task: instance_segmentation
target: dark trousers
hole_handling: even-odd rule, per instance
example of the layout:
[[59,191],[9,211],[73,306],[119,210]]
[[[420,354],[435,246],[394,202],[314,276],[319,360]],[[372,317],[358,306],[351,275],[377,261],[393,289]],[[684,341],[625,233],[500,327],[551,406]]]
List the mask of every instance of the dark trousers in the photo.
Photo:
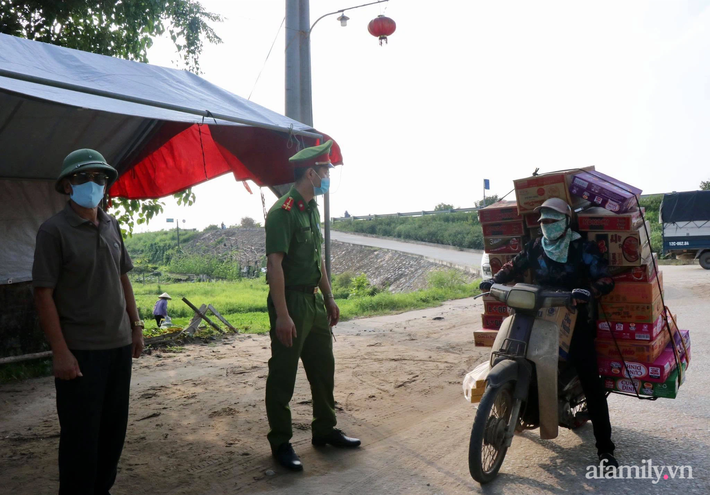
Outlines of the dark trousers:
[[599,375],[596,352],[594,342],[595,335],[594,328],[588,320],[586,311],[580,311],[570,346],[570,361],[575,367],[585,395],[596,441],[596,447],[599,453],[614,453],[615,446],[611,439],[611,427],[608,406],[602,380]]
[[157,325],[159,328],[161,324],[165,317],[163,316],[155,315],[154,317]]
[[320,294],[308,294],[286,290],[286,301],[288,310],[296,328],[297,336],[294,340],[292,347],[285,347],[278,339],[275,333],[276,313],[274,305],[270,295],[267,302],[271,326],[271,346],[272,356],[268,363],[269,370],[266,384],[265,397],[267,416],[271,428],[267,436],[273,451],[292,438],[292,419],[289,404],[294,391],[299,359],[302,361],[311,388],[313,409],[312,433],[314,437],[324,436],[330,433],[337,424],[334,397],[334,371],[335,367],[332,336],[323,299]]
[[59,451],[60,495],[107,495],[116,478],[118,462],[122,451],[127,427],[132,359],[131,355],[132,345],[119,348],[95,351],[73,350],[83,376],[70,380],[55,379],[57,408],[61,430]]

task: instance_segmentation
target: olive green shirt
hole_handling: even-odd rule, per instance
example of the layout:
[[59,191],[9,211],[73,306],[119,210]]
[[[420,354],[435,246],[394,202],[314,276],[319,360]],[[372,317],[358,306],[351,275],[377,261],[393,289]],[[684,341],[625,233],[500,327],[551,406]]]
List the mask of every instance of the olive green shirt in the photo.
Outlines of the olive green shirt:
[[316,201],[312,200],[306,203],[296,188],[292,187],[290,191],[276,202],[269,211],[266,221],[266,238],[265,243],[267,256],[274,253],[285,253],[282,265],[284,273],[285,286],[317,286],[321,278],[321,247],[323,240],[320,228],[320,218]]
[[134,268],[124,245],[116,219],[98,209],[98,229],[92,222],[81,217],[67,204],[65,208],[42,224],[37,235],[33,269],[33,286],[54,288],[53,297],[59,315],[62,334],[70,350],[100,350],[116,348],[131,344],[132,340],[130,319],[127,312],[124,292],[120,277]]

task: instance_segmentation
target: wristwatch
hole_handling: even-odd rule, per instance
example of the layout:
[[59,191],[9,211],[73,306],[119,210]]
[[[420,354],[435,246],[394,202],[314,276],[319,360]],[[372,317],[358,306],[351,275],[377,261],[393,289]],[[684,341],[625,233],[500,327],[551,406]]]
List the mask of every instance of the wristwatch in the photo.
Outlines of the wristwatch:
[[133,322],[131,325],[132,328],[138,327],[145,328],[145,326],[144,321],[139,319],[139,320]]

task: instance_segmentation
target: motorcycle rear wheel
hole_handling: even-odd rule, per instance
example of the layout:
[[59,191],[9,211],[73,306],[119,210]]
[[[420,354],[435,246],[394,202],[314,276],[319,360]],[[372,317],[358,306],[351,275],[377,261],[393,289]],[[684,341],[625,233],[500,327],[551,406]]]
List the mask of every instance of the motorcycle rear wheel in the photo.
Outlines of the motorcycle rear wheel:
[[473,479],[481,484],[489,483],[496,477],[507,452],[505,444],[505,432],[511,421],[517,424],[518,418],[511,418],[514,402],[512,395],[514,389],[515,381],[511,380],[496,388],[487,388],[482,397],[473,424],[469,447],[469,470]]

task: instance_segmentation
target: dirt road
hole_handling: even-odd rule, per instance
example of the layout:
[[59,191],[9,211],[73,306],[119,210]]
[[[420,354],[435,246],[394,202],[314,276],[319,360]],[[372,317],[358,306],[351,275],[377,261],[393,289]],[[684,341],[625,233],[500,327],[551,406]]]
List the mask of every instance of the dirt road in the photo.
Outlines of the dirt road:
[[[640,466],[650,458],[654,465],[691,465],[693,480],[586,480],[587,467],[595,460],[591,425],[573,432],[564,429],[556,440],[542,441],[537,430],[517,435],[497,481],[483,489],[467,474],[467,449],[474,408],[463,400],[461,385],[462,375],[486,358],[486,351],[473,347],[471,331],[480,326],[480,301],[460,300],[433,309],[343,323],[336,328],[336,396],[340,428],[363,439],[363,447],[355,452],[313,448],[310,444],[310,395],[305,375],[300,371],[292,407],[295,426],[294,445],[305,465],[304,473],[287,473],[273,463],[265,437],[267,430],[263,402],[268,346],[267,336],[238,336],[206,345],[192,345],[181,354],[157,353],[140,359],[135,364],[129,430],[114,495],[287,493],[293,494],[433,494],[484,493],[488,494],[669,493],[710,493],[710,371],[707,358],[710,348],[706,311],[710,293],[710,273],[694,266],[664,267],[667,303],[678,316],[680,327],[692,329],[692,363],[678,399],[649,402],[621,396],[610,397],[611,418],[621,463]],[[43,378],[0,387],[0,494],[56,494],[58,430],[52,378]]]

